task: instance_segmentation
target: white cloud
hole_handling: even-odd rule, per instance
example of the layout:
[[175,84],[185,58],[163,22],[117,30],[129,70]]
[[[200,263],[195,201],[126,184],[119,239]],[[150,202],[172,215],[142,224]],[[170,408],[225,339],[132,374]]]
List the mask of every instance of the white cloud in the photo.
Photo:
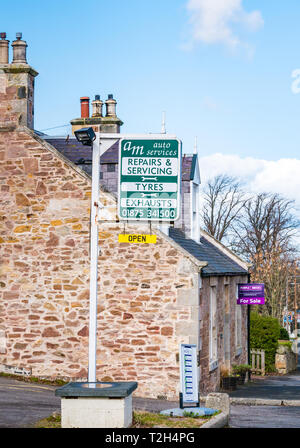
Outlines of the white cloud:
[[191,44],[199,41],[208,44],[213,44],[220,43],[232,49],[241,45],[248,48],[248,45],[244,44],[240,39],[237,32],[237,27],[250,31],[255,31],[262,27],[264,22],[260,11],[246,12],[243,7],[242,0],[188,0],[187,5],[187,9],[190,15],[191,33]]
[[231,176],[237,177],[244,181],[246,189],[250,192],[266,192],[277,193],[288,199],[295,200],[299,213],[300,211],[300,159],[280,159],[276,161],[270,161],[248,157],[243,158],[237,155],[226,155],[217,153],[210,156],[200,157],[199,161],[201,177],[203,185],[208,179],[220,174],[227,174]]

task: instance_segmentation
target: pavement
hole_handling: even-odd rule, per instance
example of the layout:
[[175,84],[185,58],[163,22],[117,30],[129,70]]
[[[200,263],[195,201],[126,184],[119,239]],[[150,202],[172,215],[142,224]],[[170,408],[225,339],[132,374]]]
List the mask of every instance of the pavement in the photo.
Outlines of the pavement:
[[[298,353],[298,361],[297,370],[286,375],[279,375],[260,377],[252,377],[251,381],[242,386],[238,386],[237,390],[229,393],[232,402],[241,403],[243,398],[245,403],[255,402],[250,399],[259,400],[261,403],[270,404],[270,400],[274,400],[280,404],[284,404],[288,402],[291,405],[300,405],[300,356]],[[298,343],[298,351],[299,349],[300,343]]]
[[[271,406],[261,405],[257,406],[243,405],[231,405],[229,424],[229,428],[262,428],[266,429],[273,428],[282,428],[286,429],[295,428],[300,428],[300,407],[288,406]],[[277,437],[279,433],[275,433]]]
[[288,402],[298,402],[300,406],[300,372],[298,369],[297,372],[282,376],[267,377],[261,378],[256,378],[242,386],[239,386],[237,390],[229,393],[232,402],[238,402],[238,400],[233,400],[240,398],[250,401],[249,399],[257,399],[265,401],[274,400]]
[[296,371],[285,375],[280,375],[260,377],[252,377],[251,382],[247,383],[243,386],[239,386],[237,390],[229,393],[231,401],[231,407],[229,423],[229,428],[300,428],[300,363],[299,348],[300,344],[298,342],[298,365]]

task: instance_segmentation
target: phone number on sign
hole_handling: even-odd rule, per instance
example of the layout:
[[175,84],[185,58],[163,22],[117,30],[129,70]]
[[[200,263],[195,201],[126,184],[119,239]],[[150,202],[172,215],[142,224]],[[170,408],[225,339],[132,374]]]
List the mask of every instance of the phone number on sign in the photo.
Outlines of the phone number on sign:
[[176,217],[176,211],[173,209],[151,209],[147,210],[143,209],[121,209],[121,216],[124,218],[146,219],[155,218],[160,219],[164,218],[173,219]]

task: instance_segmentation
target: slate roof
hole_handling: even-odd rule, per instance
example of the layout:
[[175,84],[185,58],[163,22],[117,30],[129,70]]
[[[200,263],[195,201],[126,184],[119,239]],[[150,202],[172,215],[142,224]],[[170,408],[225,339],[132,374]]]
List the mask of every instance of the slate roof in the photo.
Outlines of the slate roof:
[[203,277],[216,276],[224,276],[247,275],[247,271],[225,254],[217,247],[202,236],[200,240],[200,245],[193,240],[185,237],[184,233],[178,229],[170,228],[169,231],[169,236],[184,249],[200,261],[208,262],[208,265],[201,269],[201,274]]
[[92,160],[92,151],[91,147],[82,145],[76,138],[64,139],[66,138],[52,138],[48,136],[43,139],[51,145],[72,162],[76,163],[80,160],[84,162]]

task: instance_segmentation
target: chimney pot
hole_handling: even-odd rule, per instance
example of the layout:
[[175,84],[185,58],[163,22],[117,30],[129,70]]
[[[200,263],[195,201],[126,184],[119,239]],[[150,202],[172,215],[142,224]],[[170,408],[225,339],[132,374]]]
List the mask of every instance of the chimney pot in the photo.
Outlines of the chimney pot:
[[109,93],[108,98],[105,102],[106,106],[106,116],[116,117],[116,105],[117,103],[115,99],[113,99],[113,95]]
[[8,64],[9,62],[9,40],[6,40],[6,34],[7,33],[3,32],[1,33],[0,34],[1,39],[0,42],[0,64]]
[[81,106],[81,118],[89,118],[89,104],[90,98],[88,97],[82,97],[80,98]]
[[16,33],[16,40],[12,42],[13,52],[13,59],[12,64],[16,63],[27,64],[26,56],[26,52],[27,44],[25,41],[21,40],[22,36],[22,33]]
[[92,106],[93,110],[92,115],[94,117],[102,117],[102,111],[103,103],[100,99],[100,95],[95,95],[95,99],[96,100],[92,101]]

